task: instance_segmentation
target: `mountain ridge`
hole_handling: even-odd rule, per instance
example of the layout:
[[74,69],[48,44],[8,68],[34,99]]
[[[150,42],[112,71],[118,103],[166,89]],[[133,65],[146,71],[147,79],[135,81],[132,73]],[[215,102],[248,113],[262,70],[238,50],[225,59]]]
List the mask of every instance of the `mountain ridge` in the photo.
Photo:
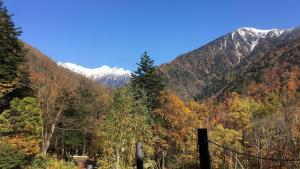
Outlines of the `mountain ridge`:
[[128,83],[129,80],[131,76],[131,71],[123,69],[124,68],[114,67],[110,67],[106,65],[96,68],[88,68],[72,63],[68,63],[58,62],[57,64],[60,66],[82,75],[91,79],[92,79],[97,82],[102,83],[111,87],[115,88],[120,87]]
[[247,66],[246,63],[256,57],[257,51],[266,51],[271,50],[276,46],[292,40],[300,36],[300,31],[298,27],[287,29],[277,29],[263,30],[250,27],[242,27],[226,34],[198,48],[177,57],[172,61],[166,64],[162,64],[159,68],[159,72],[164,78],[168,87],[183,99],[192,99],[200,93],[207,93],[202,89],[206,89],[209,86],[215,86],[214,82],[218,81],[231,74],[232,70],[241,65]]

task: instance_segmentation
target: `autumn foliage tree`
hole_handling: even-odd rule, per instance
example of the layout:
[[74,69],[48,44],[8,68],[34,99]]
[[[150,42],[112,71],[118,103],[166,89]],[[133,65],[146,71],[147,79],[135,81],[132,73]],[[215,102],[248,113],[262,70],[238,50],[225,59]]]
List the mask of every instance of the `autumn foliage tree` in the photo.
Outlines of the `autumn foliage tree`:
[[[15,157],[13,153],[10,158],[5,157],[7,165],[11,163],[13,165],[25,167],[23,165],[29,163],[37,155],[41,152],[40,145],[41,141],[42,127],[42,112],[40,108],[39,104],[36,98],[26,97],[22,99],[17,98],[13,99],[10,104],[10,108],[4,111],[0,116],[0,136],[2,141],[0,144],[7,144],[9,148],[16,152]],[[0,153],[2,157],[4,156],[6,150],[1,148]]]
[[145,164],[149,167],[155,167],[152,160],[153,148],[153,135],[151,129],[151,123],[150,112],[147,106],[147,99],[145,95],[143,95],[138,99],[135,98],[134,91],[131,87],[125,87],[117,90],[114,95],[111,102],[108,110],[104,115],[102,124],[100,130],[101,136],[100,143],[102,148],[102,154],[100,158],[100,164],[102,168],[112,168],[121,169],[132,168],[135,164],[135,150],[137,142],[142,142],[145,155]]
[[28,96],[28,92],[30,92],[30,88],[28,88],[28,83],[29,83],[27,71],[26,66],[26,58],[25,51],[23,47],[22,42],[20,42],[18,38],[22,31],[18,28],[16,28],[11,18],[12,15],[9,14],[7,8],[4,6],[2,1],[0,1],[0,78],[0,112],[2,112],[5,108],[9,107],[9,102],[15,97],[21,97]]
[[[90,138],[97,137],[94,133],[98,123],[96,121],[100,119],[102,113],[110,96],[109,90],[101,84],[96,84],[95,82],[61,67],[39,51],[28,45],[26,45],[28,52],[28,58],[30,74],[30,78],[32,82],[32,86],[40,103],[43,114],[43,126],[42,149],[44,154],[48,152],[49,148],[53,151],[59,154],[63,154],[62,152],[63,148],[65,154],[67,150],[75,152],[77,148],[82,153],[83,151],[85,135],[86,135],[86,148],[92,145],[95,145]],[[72,136],[76,136],[76,139],[71,140]],[[73,144],[73,148],[69,146]]]
[[[158,138],[156,144],[156,159],[161,166],[167,166],[171,168],[186,168],[189,166],[195,165],[197,161],[197,157],[196,138],[196,129],[203,126],[203,122],[201,119],[201,114],[199,114],[188,107],[185,102],[184,102],[175,95],[169,92],[163,92],[159,99],[160,106],[155,110],[155,114],[156,122],[154,125],[154,129],[155,133]],[[193,107],[195,108],[195,104]]]
[[99,147],[98,145],[99,135],[97,132],[100,124],[102,123],[101,118],[103,114],[104,110],[106,106],[106,100],[109,96],[101,91],[101,88],[91,80],[82,77],[77,79],[78,83],[74,91],[74,95],[66,103],[66,107],[61,116],[58,122],[57,127],[52,140],[55,140],[50,148],[56,152],[60,152],[64,149],[72,153],[83,154],[85,155],[86,153],[93,154],[99,153]]

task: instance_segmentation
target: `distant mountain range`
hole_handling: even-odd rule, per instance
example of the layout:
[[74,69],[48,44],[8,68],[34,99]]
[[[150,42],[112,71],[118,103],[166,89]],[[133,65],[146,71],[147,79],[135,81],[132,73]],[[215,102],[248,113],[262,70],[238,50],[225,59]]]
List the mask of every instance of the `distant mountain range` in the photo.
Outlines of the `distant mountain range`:
[[[242,27],[214,40],[199,48],[179,56],[169,63],[163,64],[159,66],[159,72],[165,80],[168,88],[184,99],[201,99],[213,96],[220,95],[227,90],[236,88],[236,84],[243,85],[238,82],[243,82],[244,74],[251,66],[260,64],[260,62],[269,62],[262,57],[273,51],[279,50],[277,48],[285,44],[290,43],[300,38],[300,27],[297,27],[289,29],[276,29],[264,30],[251,27]],[[71,63],[63,63],[59,62],[58,65],[85,76],[94,80],[100,83],[105,84],[114,88],[125,85],[130,79],[131,72],[122,68],[104,66],[97,68],[86,68],[82,66]],[[249,78],[245,81],[250,81],[254,79]]]
[[131,72],[122,68],[112,67],[112,68],[108,66],[105,65],[98,68],[86,68],[82,66],[71,63],[66,63],[58,62],[57,64],[72,71],[85,76],[94,80],[98,82],[109,86],[115,88],[120,87],[124,85],[129,81],[131,74]]
[[185,54],[179,56],[174,60],[166,64],[162,64],[159,68],[160,73],[164,78],[169,88],[180,96],[185,99],[192,99],[196,97],[200,99],[217,94],[225,86],[229,84],[229,82],[236,78],[238,73],[241,78],[243,75],[239,73],[247,69],[247,66],[253,63],[259,62],[259,55],[263,55],[275,49],[281,45],[292,42],[300,37],[300,27],[289,29],[277,29],[263,30],[250,27],[243,27],[226,34],[199,48]]

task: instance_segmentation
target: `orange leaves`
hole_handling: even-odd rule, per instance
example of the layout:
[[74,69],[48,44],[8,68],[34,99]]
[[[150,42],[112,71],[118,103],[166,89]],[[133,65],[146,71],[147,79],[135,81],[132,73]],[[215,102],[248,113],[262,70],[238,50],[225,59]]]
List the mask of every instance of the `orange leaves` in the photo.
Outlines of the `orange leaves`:
[[285,62],[282,63],[274,66],[270,68],[266,68],[262,70],[261,80],[254,82],[253,81],[249,84],[248,85],[246,89],[246,94],[256,99],[260,99],[272,93],[284,95],[286,100],[289,100],[295,97],[300,84],[300,71],[298,66],[292,66],[288,64]]
[[175,95],[169,92],[165,92],[161,95],[160,100],[161,105],[155,112],[157,118],[157,122],[155,126],[155,133],[160,137],[159,143],[160,147],[169,151],[179,152],[184,151],[188,152],[186,149],[193,147],[195,142],[196,136],[196,128],[199,128],[202,124],[200,114],[196,111],[201,110],[201,106],[194,102],[187,105]]
[[157,121],[154,127],[154,131],[159,138],[157,142],[158,147],[158,152],[163,152],[167,151],[171,156],[179,161],[194,160],[187,157],[196,157],[196,149],[195,145],[196,139],[196,129],[203,126],[203,120],[207,118],[208,110],[206,106],[195,102],[191,102],[187,104],[181,100],[175,95],[169,92],[163,92],[160,98],[160,104],[159,108],[155,110],[156,121]]
[[36,139],[33,139],[27,138],[21,135],[17,135],[15,136],[9,137],[5,137],[1,138],[3,139],[9,143],[14,145],[25,154],[28,155],[36,155],[40,153],[41,152],[40,145],[40,141]]
[[300,71],[298,67],[294,66],[293,68],[292,66],[290,73],[289,71],[289,76],[286,82],[286,89],[287,99],[294,97],[295,97],[298,87],[299,89],[300,83]]

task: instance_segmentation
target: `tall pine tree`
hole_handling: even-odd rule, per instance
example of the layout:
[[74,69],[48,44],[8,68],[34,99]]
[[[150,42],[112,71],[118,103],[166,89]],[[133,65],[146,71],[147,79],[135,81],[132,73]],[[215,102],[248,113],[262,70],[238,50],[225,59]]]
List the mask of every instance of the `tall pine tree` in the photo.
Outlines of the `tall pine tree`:
[[18,39],[22,31],[18,28],[16,28],[11,18],[13,16],[8,13],[7,8],[3,5],[3,1],[0,0],[0,113],[5,108],[9,106],[8,104],[12,98],[17,97],[23,97],[26,92],[30,91],[28,86],[29,80],[26,65],[26,58],[22,43]]
[[131,83],[135,89],[138,95],[141,91],[145,92],[148,99],[150,109],[151,108],[155,108],[158,104],[158,97],[160,96],[160,92],[163,90],[164,86],[162,82],[162,79],[157,72],[157,68],[154,66],[154,62],[147,53],[148,52],[144,52],[142,56],[141,55],[140,63],[137,63],[138,67],[137,71],[135,71],[132,75],[131,79]]

